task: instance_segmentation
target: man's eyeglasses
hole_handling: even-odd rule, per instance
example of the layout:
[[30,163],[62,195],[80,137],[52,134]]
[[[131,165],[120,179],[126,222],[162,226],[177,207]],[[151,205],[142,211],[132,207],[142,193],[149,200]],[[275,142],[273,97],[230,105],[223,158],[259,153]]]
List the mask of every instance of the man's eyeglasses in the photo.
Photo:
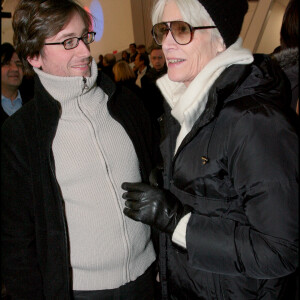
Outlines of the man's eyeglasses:
[[[193,27],[187,23],[183,21],[172,21],[170,22],[162,22],[154,25],[152,29],[152,34],[154,38],[154,39],[158,45],[162,45],[162,44],[169,32],[170,30],[174,39],[177,43],[181,45],[185,45],[191,42],[193,38],[194,31],[200,29],[205,29],[216,28],[216,26],[207,26]],[[168,26],[168,23],[170,23],[170,26]]]
[[64,42],[52,43],[46,43],[43,45],[58,45],[62,44],[66,50],[69,50],[77,47],[79,43],[80,40],[82,40],[86,45],[91,43],[93,42],[95,38],[96,32],[88,32],[84,34],[79,38],[75,37],[69,38],[63,41]]

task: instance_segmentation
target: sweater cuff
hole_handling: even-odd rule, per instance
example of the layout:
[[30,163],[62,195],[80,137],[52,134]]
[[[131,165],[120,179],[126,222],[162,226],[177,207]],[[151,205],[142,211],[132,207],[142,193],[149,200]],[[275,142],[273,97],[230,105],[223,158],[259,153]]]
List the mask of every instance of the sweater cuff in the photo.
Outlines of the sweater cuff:
[[191,216],[191,213],[189,213],[186,215],[181,219],[176,227],[172,236],[172,241],[178,245],[186,249],[186,231],[187,225]]

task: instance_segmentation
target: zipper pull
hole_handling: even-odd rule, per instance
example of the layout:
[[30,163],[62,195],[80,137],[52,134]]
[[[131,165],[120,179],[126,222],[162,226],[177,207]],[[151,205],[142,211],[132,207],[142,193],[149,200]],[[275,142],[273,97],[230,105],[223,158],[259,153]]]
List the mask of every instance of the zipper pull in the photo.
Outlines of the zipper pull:
[[84,86],[83,84],[82,94],[86,88],[87,89],[88,89],[87,82],[86,84],[87,80],[84,76],[83,78],[83,80]]

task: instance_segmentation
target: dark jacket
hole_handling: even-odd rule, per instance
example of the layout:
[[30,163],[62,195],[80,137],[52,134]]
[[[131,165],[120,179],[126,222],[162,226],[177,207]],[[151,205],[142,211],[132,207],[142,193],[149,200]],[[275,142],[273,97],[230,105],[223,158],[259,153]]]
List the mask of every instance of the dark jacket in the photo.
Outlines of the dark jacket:
[[[12,294],[14,299],[40,300],[45,299],[70,299],[71,277],[66,219],[64,213],[63,199],[60,188],[55,176],[55,165],[51,146],[56,132],[60,114],[60,103],[51,97],[41,84],[40,80],[36,76],[35,87],[35,98],[23,107],[4,123],[2,130],[2,190],[1,208],[2,218],[2,241],[2,274],[8,293]],[[104,75],[100,73],[98,84],[108,96],[108,110],[112,117],[122,125],[131,139],[139,160],[142,180],[147,182],[150,171],[155,163],[158,152],[157,141],[152,131],[152,127],[140,101],[127,88],[116,89],[115,84]]]
[[[22,89],[19,89],[20,91],[21,96],[22,100],[22,106],[28,102],[32,97],[27,91],[23,90],[23,84],[19,87]],[[1,104],[0,109],[0,128],[4,122],[9,116],[4,110],[2,106]],[[30,86],[29,89],[30,91]]]
[[155,68],[151,68],[147,70],[146,74],[141,78],[141,85],[144,97],[142,99],[146,108],[153,120],[157,122],[157,120],[164,112],[163,104],[164,100],[164,98],[156,84],[156,80],[162,76],[167,73],[167,69],[166,64],[163,69],[158,72]]
[[132,92],[133,92],[141,101],[143,96],[141,88],[137,85],[135,84],[136,78],[132,78],[127,80],[117,82],[116,85],[119,86],[124,86]]
[[284,49],[279,52],[274,54],[274,58],[276,59],[280,66],[283,70],[288,78],[290,82],[292,91],[292,96],[291,107],[296,111],[297,101],[299,98],[299,52],[298,48],[286,48],[288,49]]
[[250,65],[234,65],[227,68],[211,87],[206,108],[182,142],[175,156],[173,155],[176,141],[180,126],[167,110],[165,119],[167,135],[161,145],[161,149],[164,161],[164,187],[172,192],[183,204],[191,206],[193,210],[186,231],[186,250],[176,246],[166,234],[160,235],[160,268],[163,292],[171,299],[183,300],[188,299],[244,300],[257,299],[294,299],[287,292],[295,293],[290,285],[298,260],[298,137],[292,121],[296,115],[290,108],[285,106],[290,95],[285,76],[265,56],[257,56],[254,63]]

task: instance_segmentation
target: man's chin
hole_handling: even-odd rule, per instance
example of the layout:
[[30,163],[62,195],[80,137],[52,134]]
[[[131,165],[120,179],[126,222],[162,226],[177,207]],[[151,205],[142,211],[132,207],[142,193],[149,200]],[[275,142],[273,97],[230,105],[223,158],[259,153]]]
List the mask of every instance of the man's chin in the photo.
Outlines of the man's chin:
[[91,72],[90,68],[87,70],[79,71],[81,70],[79,70],[75,72],[71,72],[73,73],[69,76],[75,76],[73,77],[77,76],[84,77],[89,77],[91,76]]
[[83,75],[81,76],[86,77],[91,77],[91,71],[90,70]]
[[7,83],[10,85],[16,87],[20,86],[22,82],[22,80],[18,79],[14,79],[16,80],[11,80]]

